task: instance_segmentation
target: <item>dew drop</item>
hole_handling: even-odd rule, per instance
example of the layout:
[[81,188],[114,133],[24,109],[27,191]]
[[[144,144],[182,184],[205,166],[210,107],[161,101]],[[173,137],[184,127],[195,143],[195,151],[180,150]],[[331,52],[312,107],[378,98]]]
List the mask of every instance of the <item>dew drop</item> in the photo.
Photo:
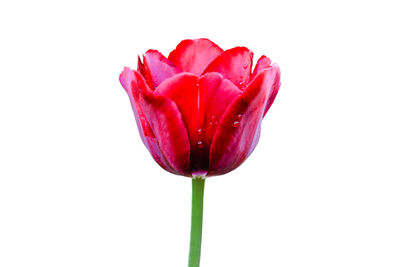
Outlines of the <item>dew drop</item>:
[[196,86],[199,87],[200,86],[199,83],[196,83]]
[[202,141],[198,141],[197,144],[198,148],[200,148],[200,149],[204,147],[204,143]]
[[234,126],[235,128],[239,126],[240,124],[240,122],[239,121],[235,121],[233,124],[233,128]]
[[211,127],[215,124],[216,126],[217,122],[215,115],[212,115],[210,118],[209,122],[209,126]]
[[246,64],[244,64],[243,67],[245,69],[247,69],[248,65]]
[[244,87],[244,82],[242,80],[240,83],[239,81],[239,86],[242,87]]
[[202,135],[203,133],[203,131],[200,127],[197,131],[198,135]]
[[242,114],[238,114],[237,117],[238,120],[240,121],[242,117]]

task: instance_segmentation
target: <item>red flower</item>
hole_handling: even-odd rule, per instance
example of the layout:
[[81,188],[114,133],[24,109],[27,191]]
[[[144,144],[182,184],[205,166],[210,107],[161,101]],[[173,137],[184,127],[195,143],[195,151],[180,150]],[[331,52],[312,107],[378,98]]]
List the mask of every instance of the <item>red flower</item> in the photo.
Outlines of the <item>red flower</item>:
[[166,58],[156,50],[148,50],[143,57],[143,63],[139,58],[137,71],[125,68],[120,77],[120,81],[129,96],[142,140],[158,164],[166,170],[172,173],[187,176],[210,176],[224,174],[236,168],[251,154],[259,140],[262,120],[274,100],[280,85],[280,68],[264,56],[260,57],[252,73],[252,61],[253,53],[245,47],[236,47],[225,51],[207,39],[183,40]]

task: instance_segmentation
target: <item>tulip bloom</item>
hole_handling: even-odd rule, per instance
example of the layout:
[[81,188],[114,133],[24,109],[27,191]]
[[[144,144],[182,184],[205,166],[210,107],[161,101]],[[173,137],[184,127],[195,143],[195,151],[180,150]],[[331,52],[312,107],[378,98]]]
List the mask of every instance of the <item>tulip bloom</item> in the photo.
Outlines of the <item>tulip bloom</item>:
[[280,85],[280,68],[263,55],[259,60],[252,72],[252,63],[253,53],[245,47],[236,47],[225,51],[208,39],[183,40],[166,58],[157,50],[148,50],[143,57],[143,63],[139,58],[137,71],[125,68],[120,77],[120,81],[129,96],[142,140],[157,163],[166,170],[172,173],[185,176],[211,176],[224,174],[238,167],[253,151],[259,140],[262,120],[274,100]]
[[253,53],[245,47],[236,47],[225,51],[208,39],[197,39],[181,41],[167,58],[156,50],[148,50],[143,56],[143,62],[139,56],[137,71],[125,68],[120,76],[120,81],[130,99],[141,138],[156,162],[164,169],[175,174],[198,178],[193,180],[191,248],[190,253],[189,266],[199,266],[200,252],[204,183],[204,177],[224,174],[233,170],[243,163],[256,147],[260,136],[261,122],[277,95],[280,84],[280,71],[278,65],[272,64],[269,58],[263,55],[252,69]]

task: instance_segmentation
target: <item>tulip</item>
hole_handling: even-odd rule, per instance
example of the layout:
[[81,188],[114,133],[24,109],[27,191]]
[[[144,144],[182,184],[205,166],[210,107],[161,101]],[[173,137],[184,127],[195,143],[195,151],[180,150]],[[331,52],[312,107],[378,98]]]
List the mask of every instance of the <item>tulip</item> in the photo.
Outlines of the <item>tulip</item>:
[[166,59],[158,50],[148,50],[143,56],[143,61],[139,57],[136,71],[125,67],[120,76],[120,81],[130,99],[141,138],[154,159],[162,168],[174,174],[193,177],[191,245],[189,259],[189,267],[199,266],[200,255],[204,185],[204,178],[228,173],[243,163],[253,151],[259,141],[261,128],[261,121],[274,101],[280,86],[280,70],[277,64],[271,64],[271,60],[265,56],[260,57],[252,72],[252,63],[253,53],[245,47],[236,47],[225,51],[207,38],[181,41]]

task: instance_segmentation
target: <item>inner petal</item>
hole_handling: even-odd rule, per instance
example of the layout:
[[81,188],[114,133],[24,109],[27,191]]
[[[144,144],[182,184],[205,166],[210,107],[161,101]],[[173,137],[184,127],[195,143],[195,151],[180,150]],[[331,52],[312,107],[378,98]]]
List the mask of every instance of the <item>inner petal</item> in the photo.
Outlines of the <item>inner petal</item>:
[[204,72],[217,72],[222,74],[223,76],[231,81],[242,90],[246,87],[249,79],[252,67],[252,63],[253,53],[248,49],[244,47],[237,47],[227,50],[222,53],[216,58],[209,65]]
[[143,57],[144,61],[143,63],[145,67],[145,77],[149,83],[152,88],[156,87],[160,84],[166,79],[180,72],[181,72],[173,63],[162,55],[159,51],[155,50],[148,50]]
[[199,75],[201,75],[205,69],[217,56],[223,52],[221,48],[211,41],[207,39],[203,38],[202,39],[188,40],[184,40],[177,45],[176,49],[169,54],[168,59],[172,62],[183,71],[188,72]]
[[212,139],[220,119],[231,102],[242,93],[232,82],[231,82],[218,73],[208,73],[200,77],[187,73],[182,73],[168,79],[163,82],[157,89],[155,94],[166,95],[176,103],[182,115],[183,121],[187,128],[191,147],[191,167],[192,173],[207,172],[209,164],[209,151]]

